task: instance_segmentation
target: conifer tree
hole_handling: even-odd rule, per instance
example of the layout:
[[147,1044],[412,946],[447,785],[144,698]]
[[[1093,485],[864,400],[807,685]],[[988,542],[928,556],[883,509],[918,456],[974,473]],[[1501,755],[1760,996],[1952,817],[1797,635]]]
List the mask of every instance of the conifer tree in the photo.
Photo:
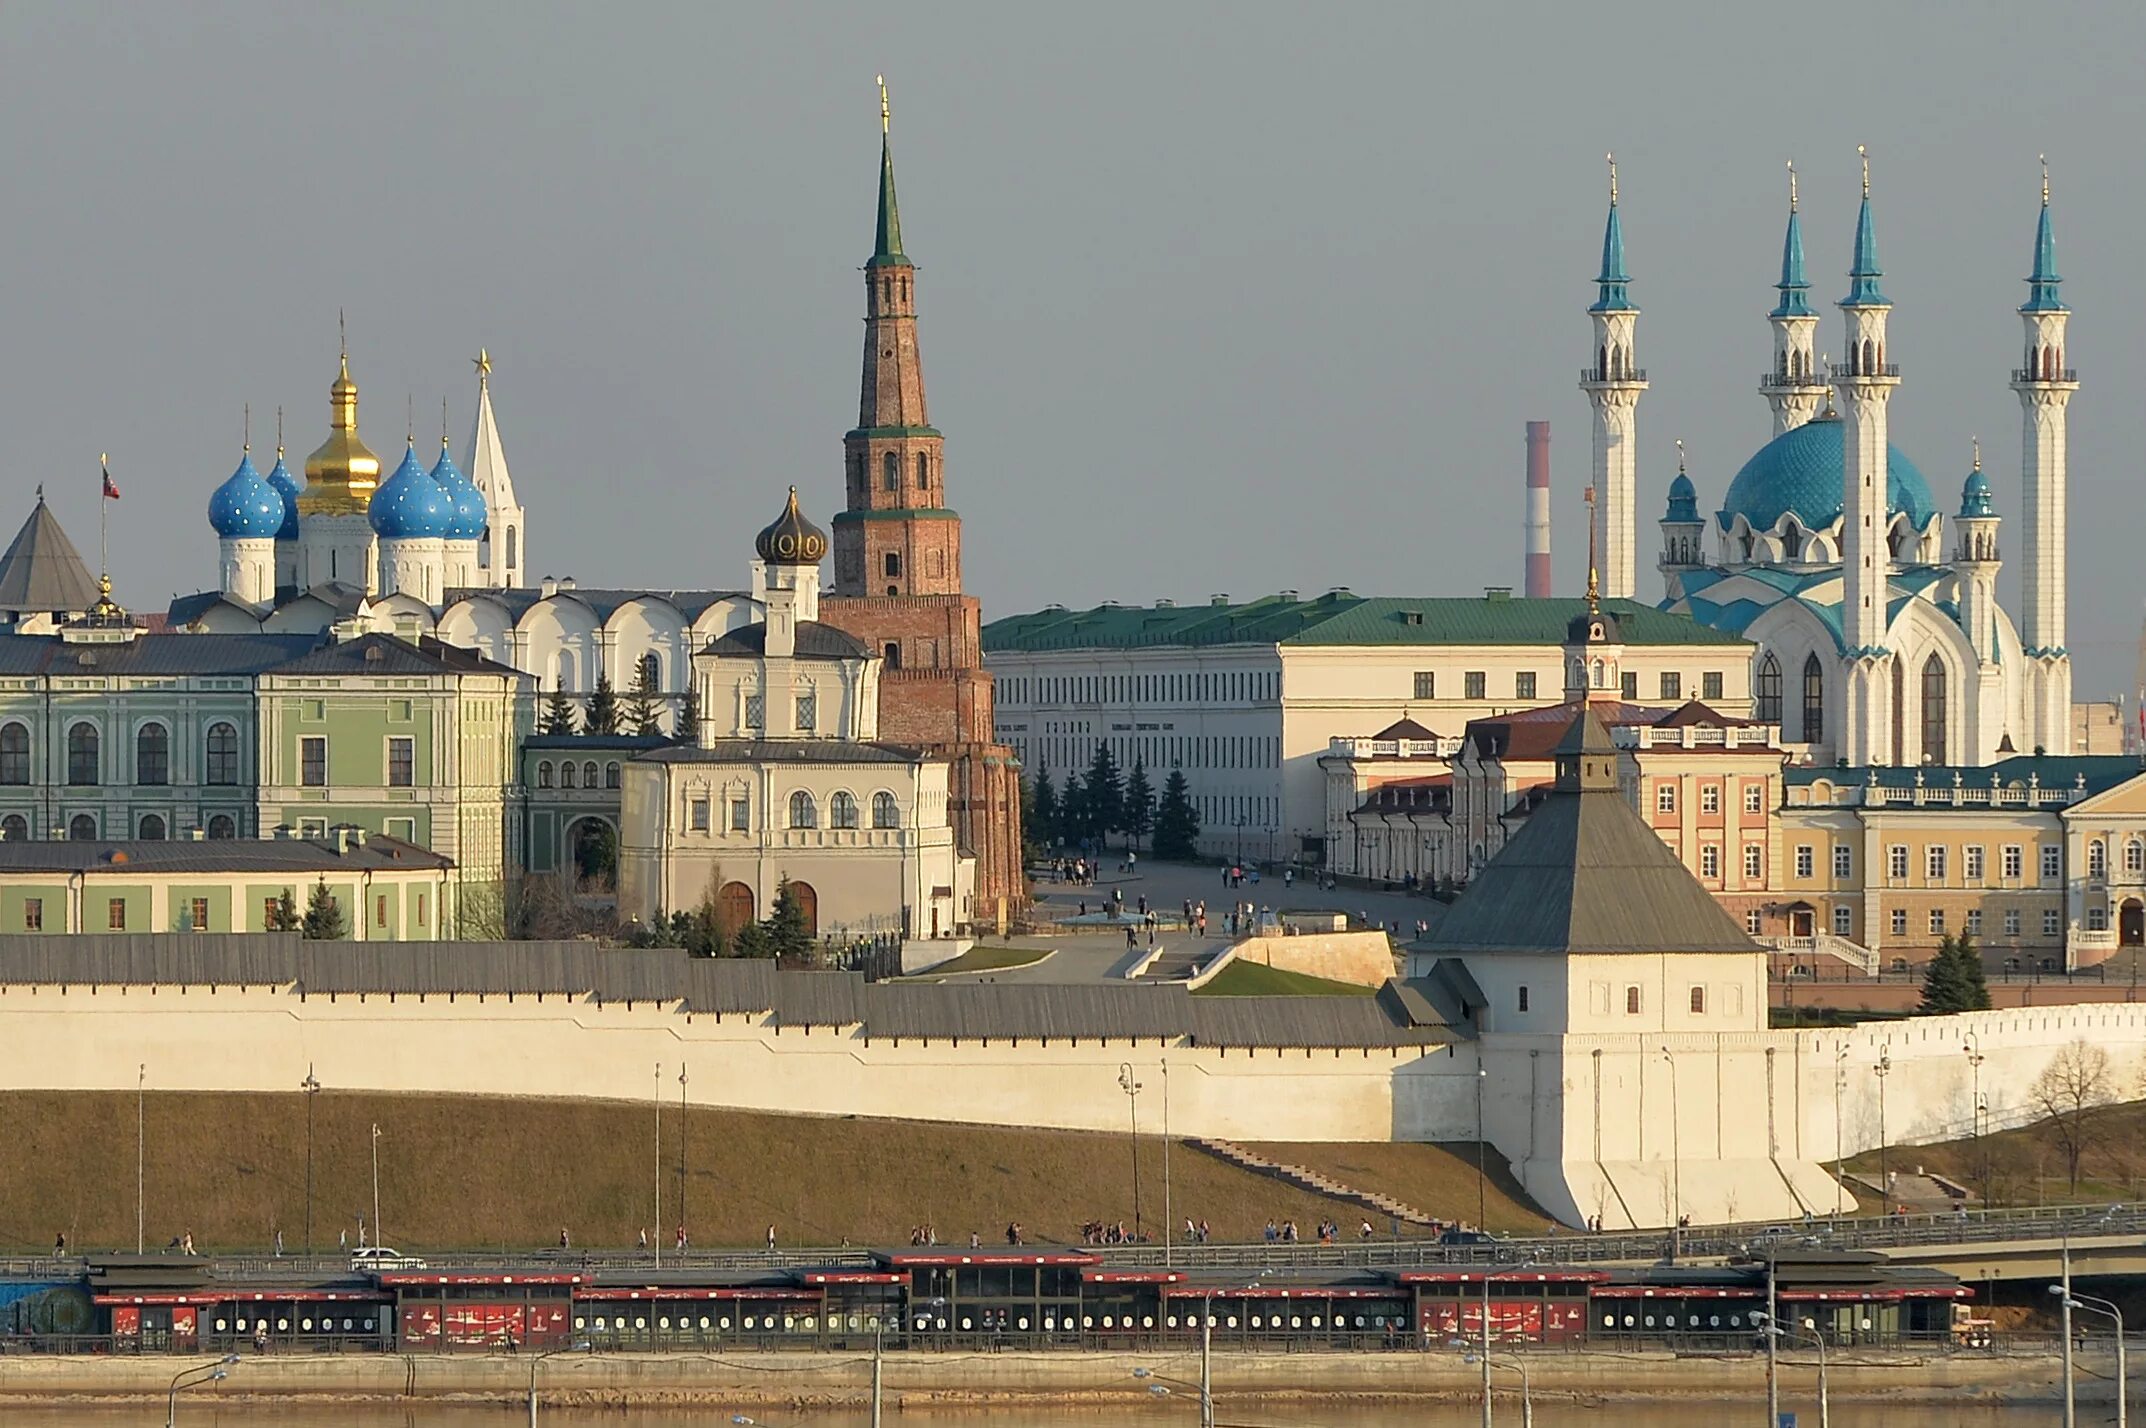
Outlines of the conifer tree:
[[546,699],[545,709],[539,725],[539,732],[548,736],[570,736],[578,732],[575,710],[566,697],[559,681],[555,680],[553,689]]
[[699,698],[696,685],[689,682],[682,698],[672,733],[673,743],[690,744],[697,742],[701,715]]
[[1979,958],[1971,939],[1964,935],[1943,937],[1935,954],[1925,969],[1922,1000],[1918,1010],[1924,1014],[1941,1015],[1989,1008],[1990,1001]]
[[1024,824],[1033,842],[1048,848],[1058,841],[1056,834],[1059,815],[1059,802],[1047,766],[1039,764],[1036,779],[1023,804],[1025,812]]
[[1127,781],[1120,826],[1134,845],[1151,830],[1155,816],[1154,795],[1142,758],[1137,757]]
[[1959,963],[1959,979],[1966,992],[1966,1010],[1990,1010],[1992,1003],[1979,951],[1970,935],[1963,933],[1956,939],[1956,953]]
[[762,927],[769,949],[767,956],[801,956],[812,952],[814,940],[808,928],[802,906],[795,896],[789,881],[785,876],[779,883],[773,906]]
[[620,703],[614,687],[606,674],[599,674],[594,690],[587,704],[585,727],[590,734],[615,735],[621,731],[621,712]]
[[1200,824],[1197,812],[1190,798],[1186,780],[1181,770],[1172,770],[1166,781],[1155,820],[1152,849],[1154,857],[1190,862],[1196,858]]
[[338,940],[348,936],[342,909],[322,878],[310,894],[301,929],[303,938],[310,940]]
[[627,696],[625,719],[633,734],[641,736],[656,736],[662,734],[658,693],[654,686],[653,669],[649,662],[643,661],[637,667],[634,681]]
[[1121,775],[1107,741],[1099,740],[1083,786],[1087,833],[1096,839],[1098,847],[1106,845],[1109,833],[1122,827],[1124,807],[1124,789]]
[[292,889],[287,886],[268,909],[265,930],[272,932],[295,932],[300,930],[301,924]]

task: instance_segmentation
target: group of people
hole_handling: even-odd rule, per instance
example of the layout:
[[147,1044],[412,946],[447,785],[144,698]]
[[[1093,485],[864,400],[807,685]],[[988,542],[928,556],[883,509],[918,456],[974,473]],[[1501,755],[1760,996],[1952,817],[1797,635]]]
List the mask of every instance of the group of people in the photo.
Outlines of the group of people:
[[[924,1225],[911,1228],[910,1245],[914,1247],[927,1247],[936,1246],[940,1243],[935,1226]],[[968,1237],[968,1247],[973,1250],[981,1247],[980,1235],[972,1230]],[[1009,1233],[1018,1233],[1018,1226],[1009,1226]],[[1010,1239],[1009,1243],[1017,1242]]]
[[1097,868],[1084,857],[1061,857],[1054,860],[1050,866],[1057,880],[1061,883],[1077,886],[1091,886],[1095,880]]
[[[1284,1220],[1279,1225],[1271,1219],[1264,1225],[1263,1238],[1267,1244],[1283,1243],[1292,1244],[1300,1242],[1300,1233],[1294,1220]],[[1330,1245],[1338,1243],[1340,1228],[1337,1222],[1325,1220],[1316,1227],[1317,1242]],[[1360,1223],[1357,1233],[1360,1240],[1368,1242],[1374,1237],[1375,1232],[1370,1221],[1366,1219]]]
[[1108,1222],[1098,1220],[1083,1223],[1080,1228],[1081,1242],[1085,1245],[1110,1245],[1152,1243],[1152,1234],[1142,1230],[1138,1231],[1128,1230],[1123,1220]]

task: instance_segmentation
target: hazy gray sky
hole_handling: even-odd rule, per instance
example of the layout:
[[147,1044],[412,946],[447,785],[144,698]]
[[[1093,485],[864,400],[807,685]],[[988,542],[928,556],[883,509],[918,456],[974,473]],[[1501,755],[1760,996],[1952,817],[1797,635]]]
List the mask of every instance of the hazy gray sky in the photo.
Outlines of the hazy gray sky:
[[1588,410],[1577,388],[1605,199],[1603,151],[1617,150],[1648,394],[1641,405],[1643,593],[1658,597],[1653,528],[1683,435],[1705,510],[1770,429],[1758,394],[1791,156],[1799,163],[1812,280],[1835,349],[1856,198],[1855,144],[1869,143],[1901,386],[1892,429],[1951,511],[1978,432],[2006,523],[2006,602],[2017,609],[2019,407],[2010,391],[2043,150],[2050,154],[2080,393],[2072,407],[2072,639],[2081,698],[2128,685],[2140,620],[2146,196],[2139,157],[2146,8],[2112,5],[927,5],[53,5],[1,9],[8,281],[0,285],[0,368],[11,448],[6,494],[23,511],[37,482],[94,559],[96,453],[109,449],[125,498],[111,513],[120,596],[142,609],[215,580],[205,498],[236,463],[245,401],[264,456],[282,403],[295,465],[323,436],[339,306],[347,310],[365,437],[392,464],[410,400],[429,457],[447,396],[458,458],[468,437],[478,345],[495,355],[495,401],[529,523],[530,569],[597,583],[742,585],[754,531],[793,481],[822,518],[840,502],[840,435],[853,421],[878,140],[874,72],[889,74],[907,249],[916,260],[932,418],[947,433],[949,494],[966,518],[969,584],[992,616],[1042,605],[1300,590],[1457,594],[1520,581],[1522,421],[1552,421],[1560,584],[1579,583]]

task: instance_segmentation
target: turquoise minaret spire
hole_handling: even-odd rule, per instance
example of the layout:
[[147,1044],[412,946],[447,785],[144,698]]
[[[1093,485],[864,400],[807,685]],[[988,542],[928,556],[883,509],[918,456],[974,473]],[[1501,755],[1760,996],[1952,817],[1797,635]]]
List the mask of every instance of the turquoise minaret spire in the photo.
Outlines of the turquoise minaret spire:
[[2036,233],[2033,270],[2028,279],[2030,290],[2028,301],[2018,310],[2022,312],[2058,312],[2067,310],[2056,289],[2062,280],[2057,272],[2050,206],[2050,198],[2047,166],[2045,158],[2043,162],[2041,204]]
[[1613,156],[1610,161],[1610,200],[1604,235],[1601,270],[1598,276],[1598,301],[1590,308],[1591,312],[1636,311],[1629,299],[1627,288],[1630,281],[1626,266],[1618,202],[1618,187]]
[[1795,174],[1791,165],[1791,199],[1784,241],[1780,281],[1775,285],[1781,299],[1769,316],[1776,318],[1816,316],[1806,299],[1809,286],[1805,273],[1805,263]]
[[891,154],[891,113],[885,81],[882,75],[879,80],[882,105],[883,140],[880,185],[878,201],[875,252],[868,265],[872,267],[911,267],[903,252],[899,216]]
[[1839,304],[1843,307],[1885,307],[1890,306],[1877,281],[1883,276],[1878,260],[1871,201],[1868,159],[1866,154],[1863,159],[1863,192],[1856,231],[1854,261],[1849,274],[1852,280],[1850,293]]

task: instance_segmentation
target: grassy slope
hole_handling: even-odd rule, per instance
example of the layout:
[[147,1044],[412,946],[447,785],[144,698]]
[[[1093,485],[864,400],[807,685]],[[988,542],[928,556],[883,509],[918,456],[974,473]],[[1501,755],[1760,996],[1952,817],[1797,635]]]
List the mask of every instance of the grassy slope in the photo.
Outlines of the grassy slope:
[[1191,995],[1242,996],[1369,996],[1377,994],[1375,988],[1278,969],[1261,964],[1234,960],[1207,983],[1193,991]]
[[[2046,1127],[2032,1126],[1990,1133],[1980,1150],[1972,1138],[1933,1144],[1890,1147],[1885,1156],[1885,1166],[1896,1173],[1921,1169],[1956,1181],[1982,1193],[1982,1156],[1988,1155],[1990,1202],[1993,1206],[2108,1202],[2138,1203],[2146,1186],[2146,1101],[2103,1107],[2082,1162],[2082,1178],[2076,1189],[2069,1184],[2063,1152]],[[1874,1185],[1879,1180],[1880,1156],[1874,1151],[1848,1157],[1848,1173]],[[1884,1205],[1875,1197],[1863,1196],[1869,1213],[1881,1213]]]
[[974,973],[1028,966],[1040,961],[1049,955],[1049,949],[990,946],[975,946],[965,954],[930,969],[921,975],[928,977],[951,973]]
[[[1379,1143],[1250,1144],[1247,1148],[1270,1159],[1311,1169],[1354,1188],[1385,1193],[1421,1211],[1452,1221],[1476,1222],[1478,1205],[1475,1153],[1473,1144]],[[1500,1153],[1489,1149],[1484,1160],[1486,1229],[1540,1234],[1550,1222],[1528,1202]],[[1364,1217],[1359,1213],[1343,1225],[1353,1227]],[[1374,1217],[1374,1227],[1384,1232],[1388,1226]]]
[[[943,1123],[792,1117],[695,1108],[688,1129],[688,1223],[697,1244],[759,1244],[771,1220],[784,1243],[906,1244],[911,1226],[933,1223],[944,1242],[964,1241],[972,1228],[990,1242],[1018,1219],[1033,1242],[1075,1238],[1084,1219],[1132,1220],[1131,1152],[1125,1135],[971,1128]],[[626,1245],[652,1217],[651,1106],[609,1103],[327,1092],[315,1105],[315,1245],[328,1247],[371,1206],[368,1127],[381,1125],[381,1202],[387,1242],[399,1246],[548,1246],[567,1225],[577,1246]],[[202,1248],[264,1246],[279,1225],[292,1252],[304,1241],[306,1111],[301,1095],[150,1094],[147,1104],[147,1240],[156,1247],[189,1228]],[[0,1092],[0,1246],[44,1248],[62,1228],[77,1248],[132,1247],[135,1215],[135,1102],[126,1093]],[[1355,1223],[1357,1211],[1177,1145],[1171,1156],[1175,1216],[1209,1219],[1217,1239],[1255,1239],[1266,1218]],[[1142,1135],[1140,1175],[1145,1222],[1159,1234],[1163,1180],[1160,1140]],[[674,1101],[662,1113],[665,1221],[675,1227],[680,1110]]]

